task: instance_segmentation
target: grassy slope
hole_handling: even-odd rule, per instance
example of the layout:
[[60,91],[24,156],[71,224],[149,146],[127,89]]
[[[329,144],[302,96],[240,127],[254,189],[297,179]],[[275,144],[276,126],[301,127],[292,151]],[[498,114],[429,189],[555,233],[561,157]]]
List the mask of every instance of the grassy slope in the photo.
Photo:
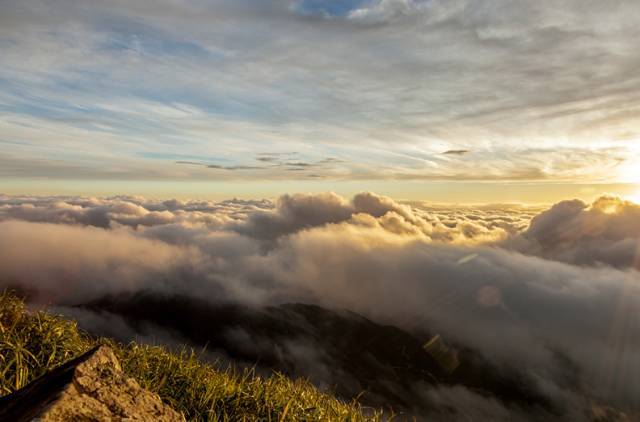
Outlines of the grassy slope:
[[78,330],[74,322],[43,312],[28,312],[22,300],[11,293],[0,292],[0,396],[8,394],[40,376],[50,369],[87,350],[97,343],[109,343],[119,356],[124,370],[144,387],[159,394],[163,400],[184,413],[188,420],[263,420],[267,421],[300,420],[338,420],[351,421],[380,420],[379,414],[364,416],[362,408],[356,403],[345,403],[327,394],[320,392],[304,379],[294,381],[277,374],[269,378],[261,378],[248,371],[237,373],[230,371],[220,371],[199,361],[194,351],[184,351],[178,354],[169,353],[162,348],[135,344],[123,345],[104,339],[95,339]]

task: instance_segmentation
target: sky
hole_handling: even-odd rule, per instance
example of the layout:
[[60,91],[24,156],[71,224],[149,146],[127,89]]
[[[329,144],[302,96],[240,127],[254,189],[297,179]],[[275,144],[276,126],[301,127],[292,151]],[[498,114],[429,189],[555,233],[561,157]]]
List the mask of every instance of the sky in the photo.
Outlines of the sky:
[[504,0],[173,0],[144,1],[0,0],[0,192],[7,194],[140,195],[182,198],[270,198],[284,193],[334,191],[347,197],[367,189],[401,199],[441,202],[519,202],[553,203],[570,196],[590,200],[609,192],[640,200],[640,85],[638,48],[640,3],[633,0],[508,1]]
[[[420,332],[436,332],[479,353],[500,368],[516,368],[542,397],[566,410],[555,419],[583,421],[599,402],[640,414],[640,323],[640,167],[640,1],[634,0],[345,0],[0,0],[0,288],[19,288],[35,303],[77,308],[108,296],[147,293],[260,307],[299,302],[358,313],[377,322]],[[493,398],[453,389],[440,401],[477,415],[477,408],[494,409],[485,420],[530,420],[533,409],[505,409]]]

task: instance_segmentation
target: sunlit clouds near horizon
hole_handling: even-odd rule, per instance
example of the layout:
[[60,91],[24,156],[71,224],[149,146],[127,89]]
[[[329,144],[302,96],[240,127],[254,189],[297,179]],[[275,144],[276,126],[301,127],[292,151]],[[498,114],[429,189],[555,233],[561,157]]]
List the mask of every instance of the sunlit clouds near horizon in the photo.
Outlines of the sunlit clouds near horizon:
[[[103,298],[153,294],[179,301],[204,301],[209,304],[232,303],[255,307],[297,302],[356,312],[374,321],[414,332],[438,332],[448,340],[476,350],[497,369],[516,372],[519,382],[556,409],[551,413],[537,406],[520,407],[461,386],[419,384],[413,390],[428,394],[414,403],[417,414],[438,416],[438,409],[447,408],[447,421],[467,420],[470,413],[485,421],[558,420],[593,421],[587,417],[597,403],[632,412],[638,412],[639,326],[634,316],[640,311],[640,205],[606,195],[590,204],[577,200],[562,201],[550,207],[503,206],[447,207],[421,203],[402,203],[365,191],[348,199],[332,193],[284,195],[274,202],[264,200],[192,201],[156,201],[138,197],[101,198],[0,196],[0,288],[16,288],[34,304],[44,303],[76,316],[84,328],[105,331],[121,338],[158,338],[169,344],[183,341],[179,333],[168,333],[143,321],[126,320],[108,312],[92,311],[91,304]],[[293,354],[286,344],[279,351],[309,371],[329,367],[320,382],[332,386],[346,374],[320,348],[310,357]],[[431,394],[444,395],[441,402],[426,399]],[[208,324],[204,321],[191,320],[186,324]]]

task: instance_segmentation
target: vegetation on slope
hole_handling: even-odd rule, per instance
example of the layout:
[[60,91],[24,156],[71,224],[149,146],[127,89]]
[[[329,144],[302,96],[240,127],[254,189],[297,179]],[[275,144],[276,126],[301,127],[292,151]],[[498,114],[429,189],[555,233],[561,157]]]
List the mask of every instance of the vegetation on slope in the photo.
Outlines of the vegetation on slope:
[[222,371],[199,361],[197,355],[191,350],[173,354],[159,347],[134,344],[123,345],[104,339],[96,339],[80,331],[74,322],[40,311],[31,312],[26,309],[23,301],[11,292],[0,293],[0,397],[13,392],[58,365],[88,350],[98,343],[109,343],[117,354],[126,373],[137,380],[144,387],[159,394],[162,399],[176,409],[184,413],[188,420],[263,420],[267,421],[300,420],[334,420],[353,421],[380,420],[380,413],[370,412],[365,415],[365,410],[356,402],[346,403],[318,390],[306,380],[293,381],[279,374],[266,378],[256,376],[252,371],[235,372],[231,370]]

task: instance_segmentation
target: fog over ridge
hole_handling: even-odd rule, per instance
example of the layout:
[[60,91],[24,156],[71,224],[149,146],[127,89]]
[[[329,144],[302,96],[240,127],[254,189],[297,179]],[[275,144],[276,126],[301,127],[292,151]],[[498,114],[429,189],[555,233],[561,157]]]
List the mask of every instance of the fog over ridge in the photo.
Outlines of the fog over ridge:
[[[603,197],[591,204],[566,200],[531,218],[531,210],[510,206],[449,210],[402,203],[370,193],[359,194],[350,200],[328,193],[286,195],[275,201],[154,201],[138,198],[95,199],[0,196],[0,279],[3,287],[19,287],[34,300],[63,306],[85,304],[111,294],[146,292],[202,298],[212,303],[238,303],[258,306],[291,303],[313,303],[331,309],[348,309],[377,321],[409,330],[427,329],[479,351],[497,365],[516,366],[537,382],[537,388],[554,400],[567,402],[579,421],[585,395],[628,409],[638,410],[637,392],[640,375],[640,325],[634,317],[640,310],[640,279],[638,255],[640,248],[640,205],[612,197]],[[558,352],[580,368],[580,390],[567,390],[564,368],[557,359]],[[488,410],[501,405],[458,391],[454,394]],[[425,394],[446,403],[451,392],[434,390]]]

